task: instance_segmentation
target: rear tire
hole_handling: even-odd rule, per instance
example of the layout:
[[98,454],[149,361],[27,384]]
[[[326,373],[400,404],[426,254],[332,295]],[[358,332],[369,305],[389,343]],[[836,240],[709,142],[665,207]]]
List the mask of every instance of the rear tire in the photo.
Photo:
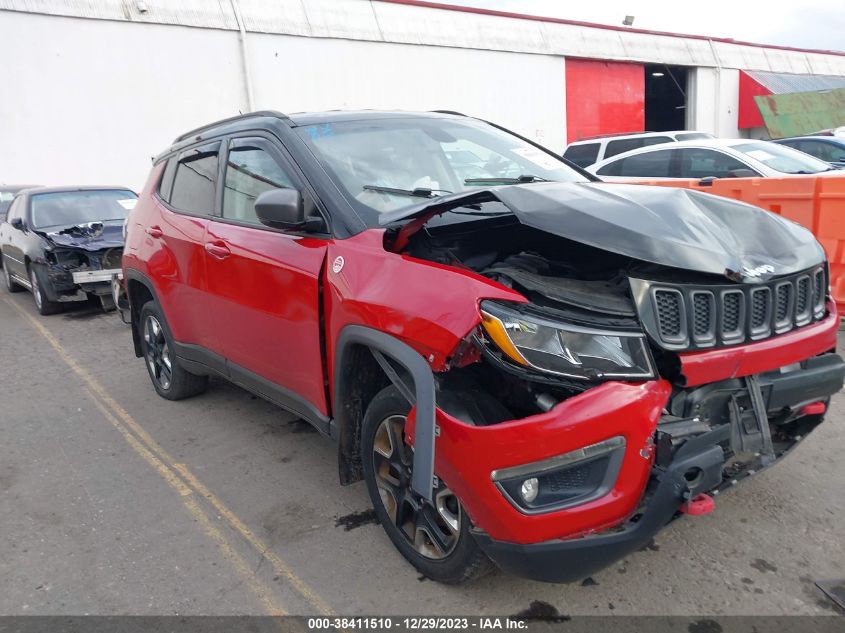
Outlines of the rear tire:
[[8,263],[6,259],[5,255],[0,255],[0,261],[2,261],[4,284],[9,293],[15,293],[23,291],[23,287],[14,281],[11,276]]
[[364,474],[369,494],[378,518],[391,540],[400,552],[417,570],[430,579],[447,584],[459,584],[485,575],[493,569],[493,564],[480,548],[470,533],[470,521],[457,498],[442,481],[435,494],[435,506],[422,501],[410,489],[413,451],[404,441],[404,423],[411,406],[392,384],[377,394],[367,408],[362,427],[362,457]]
[[29,266],[29,275],[31,286],[31,290],[35,303],[38,312],[43,316],[51,315],[61,311],[62,307],[60,303],[49,300],[46,295],[39,275],[35,266]]
[[174,352],[174,346],[161,310],[154,301],[149,301],[141,307],[139,323],[142,354],[153,385],[157,393],[162,397],[169,400],[179,400],[198,395],[207,389],[208,377],[189,373],[180,363]]

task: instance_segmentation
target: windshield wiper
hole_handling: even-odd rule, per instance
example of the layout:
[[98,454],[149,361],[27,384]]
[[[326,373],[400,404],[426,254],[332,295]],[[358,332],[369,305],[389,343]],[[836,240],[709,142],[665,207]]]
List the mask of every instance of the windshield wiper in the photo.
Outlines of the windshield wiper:
[[473,178],[465,179],[464,183],[468,185],[473,184],[488,184],[492,185],[505,184],[523,184],[535,182],[548,182],[548,179],[529,174],[524,174],[514,178],[505,177]]
[[429,188],[425,188],[405,189],[374,185],[364,185],[362,189],[372,191],[390,194],[410,197],[429,198],[435,197],[435,192],[453,193],[446,190],[433,190]]

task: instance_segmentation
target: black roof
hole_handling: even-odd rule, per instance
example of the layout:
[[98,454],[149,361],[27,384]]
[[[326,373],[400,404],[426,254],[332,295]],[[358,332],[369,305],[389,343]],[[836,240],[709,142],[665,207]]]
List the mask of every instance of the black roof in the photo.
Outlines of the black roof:
[[455,112],[441,111],[424,112],[406,111],[362,110],[355,111],[341,110],[334,110],[330,111],[295,113],[288,116],[294,127],[337,122],[368,120],[414,118],[424,117],[429,118],[452,118],[463,115]]
[[460,113],[446,110],[426,112],[383,110],[336,110],[320,112],[302,112],[288,115],[278,111],[264,110],[239,115],[212,122],[184,133],[176,137],[169,148],[153,159],[154,164],[175,151],[199,141],[209,138],[249,129],[254,119],[265,119],[267,123],[283,124],[291,128],[333,122],[365,120],[412,118],[426,117],[431,118],[450,118],[466,116]]

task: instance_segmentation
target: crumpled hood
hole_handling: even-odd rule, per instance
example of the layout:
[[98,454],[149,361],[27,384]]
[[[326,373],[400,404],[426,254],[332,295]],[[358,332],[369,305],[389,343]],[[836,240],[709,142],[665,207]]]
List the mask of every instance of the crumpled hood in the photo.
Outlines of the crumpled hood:
[[87,251],[92,252],[110,248],[122,248],[124,244],[121,224],[111,224],[102,226],[102,231],[87,231],[84,224],[82,231],[71,231],[71,227],[58,227],[52,228],[48,231],[36,231],[41,235],[57,246],[77,248]]
[[652,263],[706,273],[726,275],[734,279],[763,279],[804,270],[824,260],[824,251],[810,232],[797,224],[756,207],[738,201],[686,189],[631,184],[550,182],[496,187],[474,190],[430,200],[425,203],[384,214],[379,218],[382,225],[412,218],[405,239],[433,216],[459,206],[499,200],[525,225],[600,249]]

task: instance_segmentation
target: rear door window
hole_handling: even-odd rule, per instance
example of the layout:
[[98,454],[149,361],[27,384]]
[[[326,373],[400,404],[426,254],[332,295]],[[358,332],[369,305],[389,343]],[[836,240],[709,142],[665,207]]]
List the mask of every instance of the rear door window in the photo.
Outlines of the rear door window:
[[699,179],[709,177],[721,178],[732,177],[735,170],[746,170],[751,169],[748,165],[725,153],[710,149],[700,148],[683,148],[678,150],[679,154],[679,177]]
[[230,144],[227,159],[224,186],[222,216],[228,219],[263,226],[259,220],[254,208],[256,198],[265,191],[282,188],[296,188],[293,180],[274,155],[275,153],[267,142],[261,139],[235,139]]
[[608,158],[631,150],[649,146],[672,142],[673,138],[666,136],[639,136],[635,137],[613,140],[608,142],[607,145],[604,158]]
[[564,158],[581,167],[587,167],[597,162],[600,143],[583,143],[585,144],[573,145],[567,148],[563,155]]
[[598,175],[630,177],[645,177],[662,178],[671,177],[671,166],[674,149],[650,151],[619,159],[606,165],[597,171]]
[[218,158],[220,143],[216,142],[187,150],[179,155],[176,165],[172,188],[169,198],[170,205],[177,210],[195,214],[213,214],[215,210],[215,200],[216,184],[218,173]]
[[845,161],[845,146],[838,146],[835,144],[822,141],[808,140],[798,142],[796,149],[801,151],[827,162],[838,162]]

